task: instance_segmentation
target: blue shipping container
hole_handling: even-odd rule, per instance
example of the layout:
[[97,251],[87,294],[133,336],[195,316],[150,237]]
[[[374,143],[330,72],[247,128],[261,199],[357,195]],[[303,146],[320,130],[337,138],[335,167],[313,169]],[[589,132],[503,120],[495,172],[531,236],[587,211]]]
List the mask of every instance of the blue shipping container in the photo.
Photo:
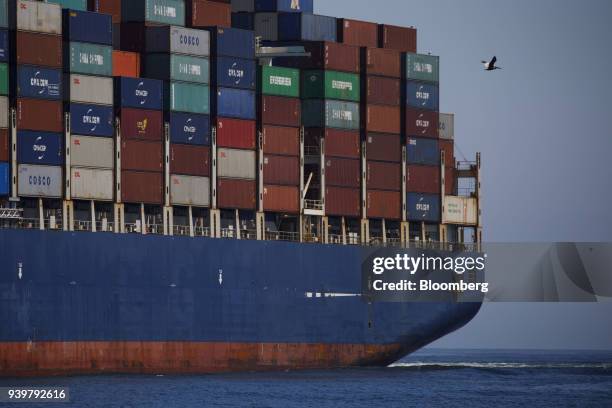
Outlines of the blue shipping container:
[[231,17],[232,17],[231,23],[233,28],[237,28],[245,30],[249,30],[254,31],[254,13],[240,12],[238,13],[232,13]]
[[210,124],[210,116],[208,115],[171,112],[169,116],[170,128],[170,139],[171,143],[197,145],[211,145],[210,134],[211,129]]
[[255,106],[256,98],[254,91],[228,88],[227,88],[218,88],[216,97],[213,98],[214,107],[213,108],[217,116],[222,117],[234,118],[250,120],[255,120],[256,114]]
[[255,12],[281,12],[304,13],[308,13],[312,14],[314,10],[313,0],[303,0],[299,1],[293,0],[255,0]]
[[0,30],[0,62],[8,62],[9,60],[10,53],[9,44],[9,31],[7,30]]
[[419,138],[409,137],[407,140],[407,160],[408,164],[436,165],[440,165],[440,155],[439,144],[436,139],[426,138]]
[[50,165],[60,165],[64,164],[63,138],[63,134],[59,133],[40,132],[32,131],[19,131],[17,135],[17,157],[18,163],[25,164]]
[[256,73],[257,73],[255,60],[250,60],[232,57],[220,57],[216,59],[216,66],[213,80],[217,87],[228,87],[244,89],[255,89],[256,85]]
[[116,105],[123,107],[127,107],[154,110],[163,110],[163,81],[151,79],[121,77],[115,79],[115,89]]
[[406,85],[407,99],[407,105],[412,107],[437,111],[439,110],[439,88],[435,85],[412,81],[408,81]]
[[336,42],[337,22],[336,18],[332,17],[310,14],[284,13],[280,13],[278,17],[278,41],[325,41]]
[[10,185],[9,181],[10,177],[10,170],[9,163],[3,162],[1,163],[0,164],[0,195],[4,196],[9,195],[10,191]]
[[231,28],[217,27],[212,29],[211,30],[211,54],[219,56],[227,56],[248,59],[255,59],[255,37],[253,31]]
[[74,104],[69,104],[71,123],[71,133],[86,136],[98,136],[113,137],[114,132],[113,106]]
[[440,196],[435,194],[408,193],[407,198],[407,216],[409,221],[440,222],[441,214]]
[[51,69],[39,67],[20,65],[17,69],[17,97],[35,98],[57,100],[61,100],[62,96],[62,80],[63,74],[61,70]]
[[112,29],[112,17],[111,15],[92,12],[63,9],[63,33],[64,39],[73,42],[80,42],[101,44],[108,45],[112,45],[113,36]]

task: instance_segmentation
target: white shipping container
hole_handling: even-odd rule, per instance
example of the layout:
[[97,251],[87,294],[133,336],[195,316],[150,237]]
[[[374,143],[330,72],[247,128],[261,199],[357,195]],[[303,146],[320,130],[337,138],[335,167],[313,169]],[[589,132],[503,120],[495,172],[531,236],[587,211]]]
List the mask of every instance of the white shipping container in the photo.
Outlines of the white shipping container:
[[146,31],[146,41],[147,53],[165,53],[191,55],[201,57],[208,57],[210,54],[210,33],[205,30],[199,30],[173,26],[165,26],[161,27],[148,27]]
[[71,167],[71,194],[72,198],[90,200],[100,200],[113,201],[114,183],[113,170],[103,169],[80,168]]
[[3,96],[1,97],[0,98],[0,128],[5,129],[3,128],[8,128],[9,121],[8,120],[8,116],[9,106],[8,97]]
[[113,78],[107,77],[90,76],[86,75],[73,74],[68,76],[68,93],[70,102],[85,103],[104,105],[113,105]]
[[224,178],[229,178],[255,180],[256,176],[256,152],[248,150],[230,149],[222,148],[218,150],[218,158],[217,162],[218,172],[218,176]]
[[454,114],[450,114],[440,113],[439,116],[439,138],[449,140],[454,140]]
[[114,139],[112,138],[89,136],[71,135],[71,146],[70,153],[72,166],[109,169],[113,169],[114,165]]
[[254,23],[255,35],[256,36],[262,37],[262,40],[274,41],[278,41],[278,13],[255,13]]
[[47,166],[20,164],[18,167],[18,195],[29,197],[62,197],[62,189],[64,182],[62,175],[62,167],[58,166]]
[[444,198],[443,213],[443,223],[447,224],[462,225],[477,225],[478,213],[477,199],[469,197],[450,196],[446,195]]
[[37,32],[44,33],[62,35],[62,19],[61,6],[57,4],[37,2],[38,1],[17,0],[16,5],[16,26],[17,30]]
[[199,177],[180,175],[171,175],[170,186],[170,199],[172,204],[177,205],[186,205],[208,207],[210,204],[210,177]]

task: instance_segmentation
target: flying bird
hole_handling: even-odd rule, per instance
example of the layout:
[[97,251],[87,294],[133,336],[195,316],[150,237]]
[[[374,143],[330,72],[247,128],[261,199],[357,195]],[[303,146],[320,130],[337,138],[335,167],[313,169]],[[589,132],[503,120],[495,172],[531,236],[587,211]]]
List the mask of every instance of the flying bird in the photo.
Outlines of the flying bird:
[[492,71],[498,69],[502,69],[501,67],[495,66],[497,59],[495,55],[489,62],[485,61],[481,61],[484,65],[486,71]]

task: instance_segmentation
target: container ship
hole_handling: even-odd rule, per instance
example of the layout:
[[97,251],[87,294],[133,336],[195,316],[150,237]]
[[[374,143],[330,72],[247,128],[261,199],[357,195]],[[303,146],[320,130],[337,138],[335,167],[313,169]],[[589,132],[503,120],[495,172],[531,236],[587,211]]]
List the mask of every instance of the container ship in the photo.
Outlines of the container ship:
[[477,245],[481,242],[480,155],[472,162],[454,160],[454,115],[439,113],[439,57],[417,53],[417,29],[317,15],[310,0],[95,0],[0,0],[0,376],[31,376],[115,373],[190,373],[327,368],[386,365],[463,326],[477,314],[481,303],[439,302],[369,302],[361,296],[361,260],[375,248],[392,247],[420,253],[424,247],[447,251]]

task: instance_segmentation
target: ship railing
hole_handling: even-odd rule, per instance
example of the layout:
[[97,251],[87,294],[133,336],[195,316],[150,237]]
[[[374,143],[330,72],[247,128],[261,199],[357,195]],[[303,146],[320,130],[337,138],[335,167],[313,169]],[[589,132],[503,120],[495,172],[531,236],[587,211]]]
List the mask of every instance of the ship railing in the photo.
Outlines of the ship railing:
[[257,240],[257,232],[256,230],[248,229],[241,229],[240,231],[240,235],[241,239],[250,240]]
[[205,227],[197,226],[199,227],[194,227],[194,235],[200,237],[210,237],[210,229],[209,227]]
[[114,222],[110,222],[106,221],[106,229],[104,229],[104,222],[102,221],[96,221],[96,231],[99,232],[114,232]]
[[266,240],[275,241],[283,241],[298,242],[300,237],[299,236],[299,232],[274,231],[266,231],[265,236]]
[[308,210],[313,210],[322,211],[323,209],[323,204],[322,200],[317,200],[305,199],[304,202],[304,208]]
[[19,220],[17,224],[18,229],[19,228],[26,229],[39,229],[40,227],[40,220],[37,218],[29,219],[31,218],[24,218],[20,220]]
[[172,229],[173,233],[173,235],[178,236],[189,236],[190,234],[190,227],[187,225],[178,225],[174,224]]
[[236,232],[234,228],[221,228],[221,238],[235,238],[237,237]]
[[343,244],[343,238],[341,234],[328,234],[328,243],[331,244]]
[[91,221],[83,220],[74,220],[74,230],[77,231],[90,231],[93,229],[91,228],[92,224]]
[[164,233],[164,228],[163,224],[148,224],[145,226],[147,234],[159,235],[163,235]]
[[318,235],[310,234],[304,234],[303,238],[303,242],[308,243],[320,243],[321,241],[320,237]]
[[44,219],[44,229],[47,230],[63,230],[62,222],[57,220],[53,221],[49,219]]

